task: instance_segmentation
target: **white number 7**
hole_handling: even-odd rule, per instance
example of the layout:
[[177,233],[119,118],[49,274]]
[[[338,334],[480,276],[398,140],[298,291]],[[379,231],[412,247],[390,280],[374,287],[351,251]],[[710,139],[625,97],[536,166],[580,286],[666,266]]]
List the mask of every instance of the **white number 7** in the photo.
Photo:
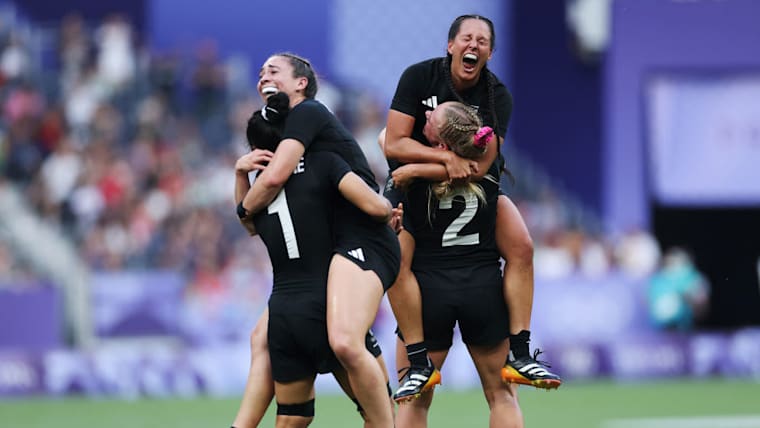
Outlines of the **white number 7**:
[[278,194],[276,198],[270,203],[267,210],[268,214],[278,214],[279,219],[285,242],[289,259],[296,259],[300,258],[300,255],[294,227],[288,205],[284,187]]

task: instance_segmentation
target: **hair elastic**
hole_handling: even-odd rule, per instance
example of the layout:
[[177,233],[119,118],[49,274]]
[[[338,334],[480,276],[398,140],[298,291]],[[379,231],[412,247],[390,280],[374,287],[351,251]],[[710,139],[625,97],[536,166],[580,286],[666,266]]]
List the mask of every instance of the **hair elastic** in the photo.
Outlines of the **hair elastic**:
[[484,126],[479,129],[475,135],[474,140],[474,145],[479,148],[483,148],[487,146],[487,145],[492,139],[494,135],[494,132],[492,128],[488,126]]

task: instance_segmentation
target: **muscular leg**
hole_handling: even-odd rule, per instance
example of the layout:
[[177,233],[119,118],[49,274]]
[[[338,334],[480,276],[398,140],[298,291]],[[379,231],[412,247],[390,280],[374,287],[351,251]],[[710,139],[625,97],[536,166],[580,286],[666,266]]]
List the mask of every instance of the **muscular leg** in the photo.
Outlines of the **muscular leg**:
[[510,316],[510,333],[514,335],[523,330],[530,330],[530,325],[533,301],[534,284],[533,255],[533,243],[526,225],[514,203],[507,196],[499,195],[497,204],[496,239],[500,254],[506,260],[504,279],[504,293]]
[[398,236],[401,249],[401,261],[399,274],[396,281],[387,293],[388,299],[406,344],[410,344],[423,342],[424,338],[422,323],[422,303],[419,285],[411,269],[415,245],[414,239],[410,233],[402,230]]
[[[333,372],[334,377],[342,389],[354,402],[358,404],[358,399],[357,401],[355,395],[353,392],[345,369],[342,368]],[[376,360],[382,371],[385,375],[386,384],[387,386],[389,381],[387,368],[383,356],[379,355]],[[365,428],[369,427],[365,413],[363,408],[358,410],[365,423]],[[395,413],[395,406],[393,401],[389,395],[388,398],[388,402],[392,413]]]
[[350,385],[366,414],[368,426],[377,427],[393,427],[393,414],[387,403],[387,390],[385,376],[372,355],[365,347],[365,335],[375,319],[383,294],[382,282],[373,271],[364,271],[352,262],[339,255],[334,255],[330,266],[328,278],[327,307],[327,326],[330,345],[348,374]]
[[268,349],[267,335],[268,325],[268,309],[265,308],[250,336],[251,356],[250,370],[239,409],[234,421],[233,426],[237,428],[253,428],[258,426],[274,396],[274,385],[271,374],[271,367]]
[[507,342],[505,339],[501,344],[491,347],[468,346],[468,350],[480,377],[482,388],[490,409],[489,428],[520,428],[524,426],[522,413],[518,403],[516,385],[505,384],[500,381],[499,374],[502,368],[504,355],[507,351]]
[[[398,235],[401,253],[400,271],[395,283],[387,292],[387,296],[400,330],[404,337],[406,344],[423,343],[424,337],[422,322],[422,305],[420,289],[415,276],[411,270],[411,266],[415,249],[415,242],[413,236],[403,229]],[[378,143],[384,153],[384,148],[386,129],[383,128],[378,137]]]
[[504,298],[509,309],[510,329],[509,350],[513,358],[507,357],[501,374],[504,381],[530,385],[540,388],[551,389],[558,388],[562,382],[560,377],[549,370],[550,365],[531,356],[529,347],[530,335],[530,324],[533,301],[534,284],[533,269],[533,243],[526,226],[516,206],[505,195],[499,195],[498,200],[496,230],[496,238],[500,253],[506,262],[504,277]]

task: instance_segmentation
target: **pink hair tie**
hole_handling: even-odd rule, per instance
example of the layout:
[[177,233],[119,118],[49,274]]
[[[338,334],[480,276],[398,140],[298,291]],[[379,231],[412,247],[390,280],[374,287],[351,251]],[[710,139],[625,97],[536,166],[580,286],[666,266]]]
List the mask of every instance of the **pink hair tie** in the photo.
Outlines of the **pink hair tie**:
[[494,135],[494,132],[492,128],[488,126],[484,126],[479,129],[475,135],[474,140],[474,145],[479,148],[485,148],[492,139]]

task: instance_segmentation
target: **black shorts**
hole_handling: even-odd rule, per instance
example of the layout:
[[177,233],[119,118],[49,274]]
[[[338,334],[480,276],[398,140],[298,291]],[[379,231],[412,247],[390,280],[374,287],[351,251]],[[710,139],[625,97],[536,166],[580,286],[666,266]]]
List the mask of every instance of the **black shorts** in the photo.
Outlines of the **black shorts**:
[[289,294],[285,296],[272,295],[269,304],[268,343],[273,379],[278,382],[285,383],[312,377],[319,373],[328,373],[339,367],[339,363],[329,345],[326,323],[326,312],[323,304],[313,298],[299,294]]
[[[289,295],[287,296],[273,296],[274,302],[270,298],[268,330],[268,343],[273,379],[278,382],[285,383],[308,378],[320,373],[330,373],[341,366],[329,345],[324,306],[301,296]],[[376,358],[382,354],[381,349],[371,330],[366,334],[365,343],[368,351]]]
[[383,290],[387,291],[397,278],[400,267],[400,248],[397,236],[388,225],[379,225],[370,229],[357,229],[352,233],[343,234],[336,246],[335,253],[339,254],[356,264],[363,270],[370,270],[375,272],[382,282]]
[[458,321],[463,343],[468,345],[483,346],[497,345],[509,336],[509,315],[502,289],[502,277],[498,264],[490,264],[486,266],[467,268],[416,270],[414,272],[419,283],[422,297],[423,326],[428,350],[445,350],[451,348],[454,326]]

